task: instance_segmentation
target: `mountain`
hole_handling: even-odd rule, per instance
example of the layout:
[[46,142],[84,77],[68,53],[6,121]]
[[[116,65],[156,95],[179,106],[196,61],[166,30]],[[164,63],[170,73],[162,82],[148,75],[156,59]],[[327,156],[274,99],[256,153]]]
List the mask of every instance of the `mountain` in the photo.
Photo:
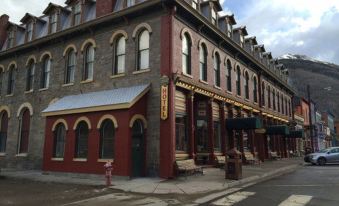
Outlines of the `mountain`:
[[307,97],[307,85],[310,85],[311,91],[311,99],[316,103],[317,107],[320,111],[328,111],[332,112],[335,116],[339,118],[339,66],[332,63],[324,62],[308,57],[304,55],[297,55],[287,54],[278,58],[278,61],[283,64],[289,69],[289,81],[292,86],[297,89],[297,95]]

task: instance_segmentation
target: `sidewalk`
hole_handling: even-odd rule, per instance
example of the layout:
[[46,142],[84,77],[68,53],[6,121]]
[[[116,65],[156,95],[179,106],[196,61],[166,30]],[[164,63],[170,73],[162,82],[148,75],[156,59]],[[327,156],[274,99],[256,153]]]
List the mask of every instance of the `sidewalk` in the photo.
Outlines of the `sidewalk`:
[[[113,178],[113,186],[110,188],[130,192],[149,194],[195,194],[208,193],[229,188],[248,183],[258,182],[267,179],[293,171],[302,163],[301,159],[297,158],[295,159],[289,159],[273,161],[268,161],[260,165],[247,165],[243,166],[243,179],[238,181],[230,180],[225,180],[225,173],[223,170],[216,168],[208,168],[204,169],[204,175],[199,175],[186,177],[181,177],[172,180],[168,180],[157,178],[142,178],[132,179],[117,177]],[[87,175],[64,173],[50,173],[46,174],[39,171],[25,171],[3,170],[0,175],[13,178],[21,178],[45,182],[53,182],[73,184],[98,185],[104,185],[104,175]]]

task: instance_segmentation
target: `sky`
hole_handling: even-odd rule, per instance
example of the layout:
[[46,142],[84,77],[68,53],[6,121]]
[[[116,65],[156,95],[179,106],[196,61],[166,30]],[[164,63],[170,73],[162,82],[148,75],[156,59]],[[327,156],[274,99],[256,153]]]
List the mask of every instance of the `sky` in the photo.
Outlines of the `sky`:
[[[278,57],[284,54],[299,54],[306,55],[312,58],[333,63],[339,64],[339,0],[220,0],[224,10],[222,13],[234,13],[238,26],[246,24],[249,36],[256,36],[259,44],[264,44],[267,51],[271,51],[274,57]],[[38,16],[42,15],[42,11],[46,8],[49,2],[64,5],[65,0],[1,0],[0,15],[6,12],[10,17],[10,21],[18,23],[23,16],[28,12]]]

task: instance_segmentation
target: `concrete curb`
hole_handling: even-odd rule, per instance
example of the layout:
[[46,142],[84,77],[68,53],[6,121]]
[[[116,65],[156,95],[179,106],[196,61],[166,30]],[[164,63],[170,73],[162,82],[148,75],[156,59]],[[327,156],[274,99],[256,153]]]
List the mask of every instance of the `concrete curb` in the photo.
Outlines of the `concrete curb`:
[[228,184],[228,189],[227,190],[216,193],[211,194],[201,198],[195,200],[194,203],[197,204],[202,204],[207,203],[220,198],[231,193],[233,193],[258,183],[261,182],[280,176],[294,171],[301,165],[299,164],[296,164],[285,167],[279,168],[279,169],[268,172],[261,175],[252,176],[247,178],[242,179]]

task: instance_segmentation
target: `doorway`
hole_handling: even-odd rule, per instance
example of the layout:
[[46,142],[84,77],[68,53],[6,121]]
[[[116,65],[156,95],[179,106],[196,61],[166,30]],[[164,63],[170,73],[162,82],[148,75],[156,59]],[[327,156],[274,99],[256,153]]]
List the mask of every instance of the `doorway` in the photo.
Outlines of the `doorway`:
[[143,124],[141,120],[137,120],[133,123],[132,132],[132,177],[139,177],[144,176],[145,156],[145,145],[144,128]]

